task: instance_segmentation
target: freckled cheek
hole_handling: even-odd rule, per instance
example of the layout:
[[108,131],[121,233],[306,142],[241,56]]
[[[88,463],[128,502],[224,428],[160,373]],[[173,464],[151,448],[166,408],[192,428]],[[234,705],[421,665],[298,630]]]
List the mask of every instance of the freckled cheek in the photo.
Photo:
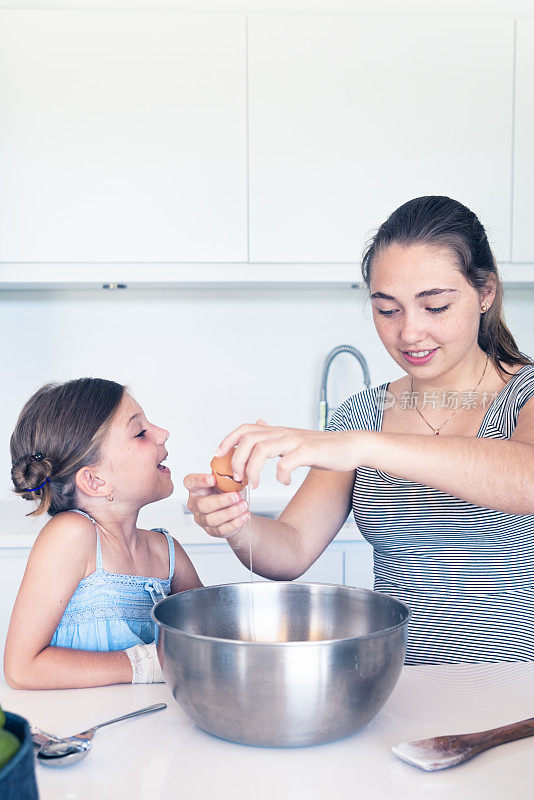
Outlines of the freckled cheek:
[[381,317],[376,314],[373,315],[374,319],[375,328],[380,339],[385,346],[392,345],[398,340],[398,325],[393,318]]
[[469,309],[458,309],[449,313],[440,328],[441,335],[451,341],[460,341],[467,338],[471,339],[477,334],[478,328],[478,320],[474,317]]

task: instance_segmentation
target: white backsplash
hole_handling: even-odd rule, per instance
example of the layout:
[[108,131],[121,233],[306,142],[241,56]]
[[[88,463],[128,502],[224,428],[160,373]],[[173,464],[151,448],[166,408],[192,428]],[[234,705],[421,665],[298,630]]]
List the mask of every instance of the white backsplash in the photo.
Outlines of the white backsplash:
[[[360,348],[368,360],[373,386],[402,374],[386,353],[374,331],[369,304],[360,290],[300,289],[273,290],[97,291],[33,291],[0,293],[0,334],[3,345],[2,378],[2,413],[0,419],[0,535],[34,532],[47,520],[29,520],[24,516],[32,506],[11,497],[9,438],[24,402],[41,384],[84,376],[106,377],[127,384],[151,420],[169,430],[168,451],[175,487],[175,496],[158,507],[146,507],[140,521],[145,526],[168,525],[186,495],[181,482],[185,473],[208,471],[210,459],[221,438],[238,424],[262,417],[272,424],[316,428],[319,385],[324,357],[333,346],[346,342]],[[534,290],[506,290],[506,319],[521,349],[534,352],[531,322],[534,311]],[[339,356],[331,370],[328,400],[334,405],[364,386],[357,362],[347,356]],[[265,469],[257,497],[286,499],[305,476],[305,468],[296,473],[291,490],[276,482],[274,461]]]

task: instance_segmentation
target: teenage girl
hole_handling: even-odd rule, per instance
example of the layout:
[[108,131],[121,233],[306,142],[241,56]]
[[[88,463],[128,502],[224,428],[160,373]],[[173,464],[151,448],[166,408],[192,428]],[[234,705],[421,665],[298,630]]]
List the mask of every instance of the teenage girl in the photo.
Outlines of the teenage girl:
[[223,455],[236,445],[232,460],[235,480],[245,477],[254,489],[267,458],[282,456],[276,469],[280,482],[289,484],[293,469],[308,465],[313,469],[277,521],[255,516],[243,500],[214,492],[212,475],[190,474],[184,479],[195,520],[212,536],[226,538],[239,559],[248,564],[248,543],[253,536],[255,572],[268,578],[293,579],[305,572],[337,534],[351,509],[362,535],[374,548],[375,589],[405,602],[411,609],[407,651],[407,664],[513,661],[534,661],[534,361],[519,350],[502,314],[503,288],[485,230],[475,214],[459,202],[444,196],[426,196],[405,202],[382,224],[363,255],[362,276],[368,288],[376,332],[392,360],[406,372],[401,378],[353,395],[334,413],[326,432],[275,427],[262,423],[243,425],[226,437],[216,455]]
[[174,489],[169,468],[165,466],[167,431],[147,421],[144,412],[124,386],[110,380],[85,378],[42,387],[26,402],[11,438],[12,476],[16,494],[39,505],[30,515],[49,514],[51,518],[40,532],[31,551],[12,614],[6,642],[4,664],[6,681],[16,689],[49,689],[87,687],[120,683],[149,683],[163,680],[155,645],[155,626],[149,615],[154,602],[171,593],[202,586],[197,574],[184,550],[165,529],[141,530],[136,525],[141,507],[170,496]]

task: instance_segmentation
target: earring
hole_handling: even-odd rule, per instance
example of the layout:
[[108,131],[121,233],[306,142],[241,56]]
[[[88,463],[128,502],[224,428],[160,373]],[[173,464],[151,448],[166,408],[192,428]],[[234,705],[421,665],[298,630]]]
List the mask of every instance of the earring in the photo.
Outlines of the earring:
[[111,502],[112,500],[113,502],[114,496],[113,498],[113,494],[112,492],[107,496],[107,500]]
[[481,312],[484,313],[489,309],[489,305],[484,303],[481,307]]

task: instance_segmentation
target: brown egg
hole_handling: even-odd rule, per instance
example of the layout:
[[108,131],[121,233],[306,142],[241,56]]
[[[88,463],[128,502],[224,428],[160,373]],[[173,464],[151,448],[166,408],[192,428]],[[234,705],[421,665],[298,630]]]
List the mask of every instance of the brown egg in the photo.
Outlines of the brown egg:
[[233,471],[231,463],[235,447],[224,456],[214,456],[210,464],[216,482],[216,486],[220,491],[225,492],[239,491],[247,485],[247,481],[246,477],[240,482],[233,480]]

